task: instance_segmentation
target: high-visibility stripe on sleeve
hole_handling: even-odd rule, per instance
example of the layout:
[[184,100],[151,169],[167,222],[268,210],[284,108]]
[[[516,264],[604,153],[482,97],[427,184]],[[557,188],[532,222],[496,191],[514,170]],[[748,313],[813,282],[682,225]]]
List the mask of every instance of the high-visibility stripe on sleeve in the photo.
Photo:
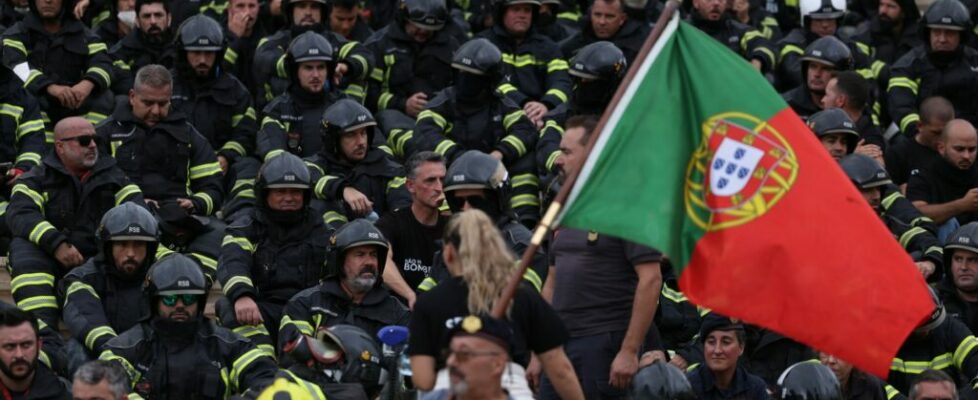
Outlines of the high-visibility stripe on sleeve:
[[25,46],[21,41],[10,38],[6,38],[2,40],[3,46],[11,47],[19,51],[24,55],[27,56],[28,52]]
[[564,70],[568,70],[569,68],[567,61],[559,58],[555,58],[550,61],[547,65],[547,73],[551,73],[557,71]]
[[217,174],[221,174],[222,172],[219,162],[215,162],[207,163],[194,166],[190,167],[190,179],[195,180],[207,177],[213,175]]
[[423,110],[418,114],[417,121],[421,121],[425,119],[432,119],[439,127],[443,129],[447,126],[447,122],[445,118],[436,112],[429,110]]
[[554,96],[558,98],[563,102],[567,102],[568,98],[567,94],[562,91],[562,90],[554,88],[549,90],[544,94],[546,95],[550,95]]
[[256,348],[254,348],[246,352],[233,361],[230,375],[230,379],[235,385],[235,386],[241,387],[239,380],[241,374],[256,360],[265,356],[264,352]]
[[115,337],[117,334],[111,327],[102,325],[93,329],[86,335],[85,340],[85,345],[87,349],[93,350],[96,342],[100,337],[107,336]]
[[66,304],[67,302],[67,298],[71,297],[74,293],[79,291],[83,291],[87,292],[97,299],[100,299],[100,297],[92,286],[80,281],[75,281],[71,283],[66,291],[65,298],[66,296]]
[[970,335],[960,342],[953,354],[953,361],[955,366],[961,371],[965,361],[978,344],[978,339]]
[[134,184],[128,184],[115,193],[115,205],[118,206],[130,197],[141,192],[140,188]]
[[906,132],[911,123],[919,122],[920,118],[918,113],[911,113],[902,118],[900,122],[900,130]]
[[19,275],[11,280],[11,293],[14,294],[24,287],[33,286],[48,286],[53,288],[55,283],[55,278],[53,275],[46,273],[28,273]]
[[191,196],[200,200],[204,203],[204,210],[200,210],[206,215],[210,215],[213,211],[214,207],[214,202],[210,195],[204,192],[198,192],[200,193],[195,193]]
[[242,249],[250,253],[254,253],[255,249],[254,245],[251,241],[244,237],[239,237],[230,235],[226,235],[222,242],[222,247],[227,246],[232,244],[237,246]]
[[312,324],[308,322],[303,320],[293,319],[288,315],[284,315],[280,324],[280,330],[287,325],[294,325],[301,334],[309,336],[313,336],[315,329]]
[[56,231],[55,227],[47,221],[41,221],[32,229],[29,235],[29,240],[36,245],[40,245],[40,240],[42,239],[43,235],[50,231]]
[[236,276],[229,279],[225,285],[223,285],[223,291],[226,297],[230,291],[234,286],[239,285],[245,285],[250,287],[254,287],[251,279],[247,277],[243,276]]

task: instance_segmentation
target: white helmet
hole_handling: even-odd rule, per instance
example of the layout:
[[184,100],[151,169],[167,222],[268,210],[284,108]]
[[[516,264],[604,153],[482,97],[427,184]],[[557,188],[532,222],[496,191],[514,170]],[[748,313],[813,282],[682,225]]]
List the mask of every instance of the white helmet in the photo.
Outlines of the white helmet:
[[842,18],[846,12],[846,0],[800,0],[799,7],[803,23],[807,23],[806,18],[821,19],[835,19]]

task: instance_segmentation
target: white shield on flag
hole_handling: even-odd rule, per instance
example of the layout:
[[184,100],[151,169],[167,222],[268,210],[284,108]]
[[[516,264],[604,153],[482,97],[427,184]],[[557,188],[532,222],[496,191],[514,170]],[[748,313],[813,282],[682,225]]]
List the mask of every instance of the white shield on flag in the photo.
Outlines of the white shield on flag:
[[715,153],[710,165],[710,187],[712,195],[727,197],[738,193],[747,185],[754,170],[765,153],[754,147],[729,138],[724,138]]

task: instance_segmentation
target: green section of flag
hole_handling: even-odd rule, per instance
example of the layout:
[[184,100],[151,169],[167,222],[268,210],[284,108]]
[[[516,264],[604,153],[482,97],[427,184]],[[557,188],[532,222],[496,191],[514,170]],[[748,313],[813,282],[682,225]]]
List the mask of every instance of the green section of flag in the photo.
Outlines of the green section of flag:
[[[685,209],[684,194],[688,163],[704,136],[703,126],[712,117],[722,114],[729,120],[747,119],[765,121],[787,105],[763,77],[741,57],[691,25],[674,18],[642,65],[608,122],[575,187],[560,224],[577,228],[604,232],[658,248],[673,259],[677,269],[685,266],[696,243],[705,231],[690,220]],[[693,180],[705,184],[702,172],[692,174]]]

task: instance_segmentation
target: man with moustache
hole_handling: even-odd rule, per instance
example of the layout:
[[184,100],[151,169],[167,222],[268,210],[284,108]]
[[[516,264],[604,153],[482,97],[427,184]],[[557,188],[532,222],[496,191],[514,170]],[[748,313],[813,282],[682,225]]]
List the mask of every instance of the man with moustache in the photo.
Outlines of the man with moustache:
[[724,0],[693,0],[693,9],[688,16],[690,23],[750,62],[755,69],[764,73],[772,72],[777,65],[776,48],[757,30],[732,18],[727,11],[731,3]]
[[512,328],[505,322],[485,316],[468,315],[450,331],[450,343],[448,348],[447,367],[449,374],[450,388],[436,390],[422,397],[421,400],[456,400],[513,399],[502,387],[501,378],[506,371],[510,352],[514,345]]
[[328,264],[331,269],[330,276],[318,285],[300,292],[291,299],[286,306],[279,334],[279,350],[284,349],[288,343],[296,340],[302,335],[314,337],[318,329],[338,324],[352,324],[373,335],[381,328],[388,325],[407,326],[410,313],[404,305],[389,293],[382,283],[384,265],[389,249],[387,240],[373,224],[365,219],[357,219],[341,227],[330,239],[331,246]]
[[953,231],[955,227],[978,219],[978,168],[975,164],[976,154],[978,150],[978,134],[971,123],[962,119],[955,119],[946,124],[937,146],[942,159],[933,163],[920,173],[910,177],[907,189],[907,198],[925,215],[940,225],[952,222],[941,229],[947,232]]
[[136,394],[145,399],[225,399],[233,394],[264,387],[271,383],[278,369],[274,360],[248,340],[204,317],[208,287],[199,266],[187,256],[177,253],[161,258],[151,267],[143,286],[145,298],[150,304],[151,315],[143,321],[106,343],[106,349],[99,358],[117,362],[126,370]]
[[860,26],[854,37],[855,41],[874,47],[874,56],[877,60],[891,64],[922,42],[918,33],[918,23],[920,19],[920,12],[915,1],[909,0],[879,0],[878,13],[867,22]]
[[179,46],[176,67],[172,72],[174,79],[172,101],[174,110],[185,114],[193,125],[209,142],[212,148],[217,151],[217,158],[224,173],[237,160],[254,152],[255,133],[258,127],[250,93],[238,79],[223,69],[220,64],[226,53],[226,41],[221,27],[215,20],[203,15],[197,15],[187,19],[179,29],[177,41]]
[[583,29],[560,43],[562,53],[568,60],[576,55],[578,51],[586,46],[599,41],[607,41],[612,43],[624,53],[625,60],[629,64],[633,63],[650,31],[650,25],[641,22],[628,16],[624,0],[599,0],[592,3],[589,14],[585,17]]
[[745,351],[746,334],[743,324],[712,313],[704,319],[699,335],[703,338],[705,362],[688,373],[687,377],[698,399],[705,400],[741,398],[756,400],[769,399],[765,383],[761,378],[751,374],[742,366],[738,365],[738,361]]
[[37,362],[42,347],[37,320],[29,313],[16,308],[0,310],[0,387],[6,399],[68,400],[72,398],[69,383],[59,377],[43,363]]
[[13,296],[19,307],[32,312],[50,326],[58,326],[59,304],[54,295],[57,281],[69,270],[80,265],[88,258],[97,253],[96,229],[103,215],[111,208],[128,201],[144,203],[140,188],[131,182],[112,157],[99,157],[93,125],[81,117],[70,117],[59,122],[55,127],[54,151],[47,154],[41,164],[19,178],[13,189],[10,203],[6,215],[8,224],[15,237],[10,244],[11,282]]
[[295,155],[283,153],[269,159],[259,171],[255,188],[256,206],[228,227],[222,245],[217,274],[225,295],[216,302],[215,310],[223,326],[249,338],[269,354],[274,354],[274,343],[286,302],[300,291],[314,285],[324,276],[329,232],[320,215],[311,209],[313,183],[307,165]]
[[159,231],[156,219],[144,208],[133,203],[126,203],[107,211],[100,224],[98,234],[100,247],[97,255],[67,274],[61,284],[60,298],[64,299],[64,321],[73,339],[69,346],[74,368],[85,360],[97,358],[105,348],[104,343],[135,325],[148,315],[149,311],[142,300],[142,285],[149,267],[154,262],[158,243]]
[[136,0],[137,25],[138,29],[133,30],[109,50],[109,55],[112,59],[114,82],[111,90],[117,95],[125,95],[132,87],[135,73],[144,66],[152,64],[159,64],[171,69],[177,61],[177,50],[172,38],[170,2],[166,0]]

